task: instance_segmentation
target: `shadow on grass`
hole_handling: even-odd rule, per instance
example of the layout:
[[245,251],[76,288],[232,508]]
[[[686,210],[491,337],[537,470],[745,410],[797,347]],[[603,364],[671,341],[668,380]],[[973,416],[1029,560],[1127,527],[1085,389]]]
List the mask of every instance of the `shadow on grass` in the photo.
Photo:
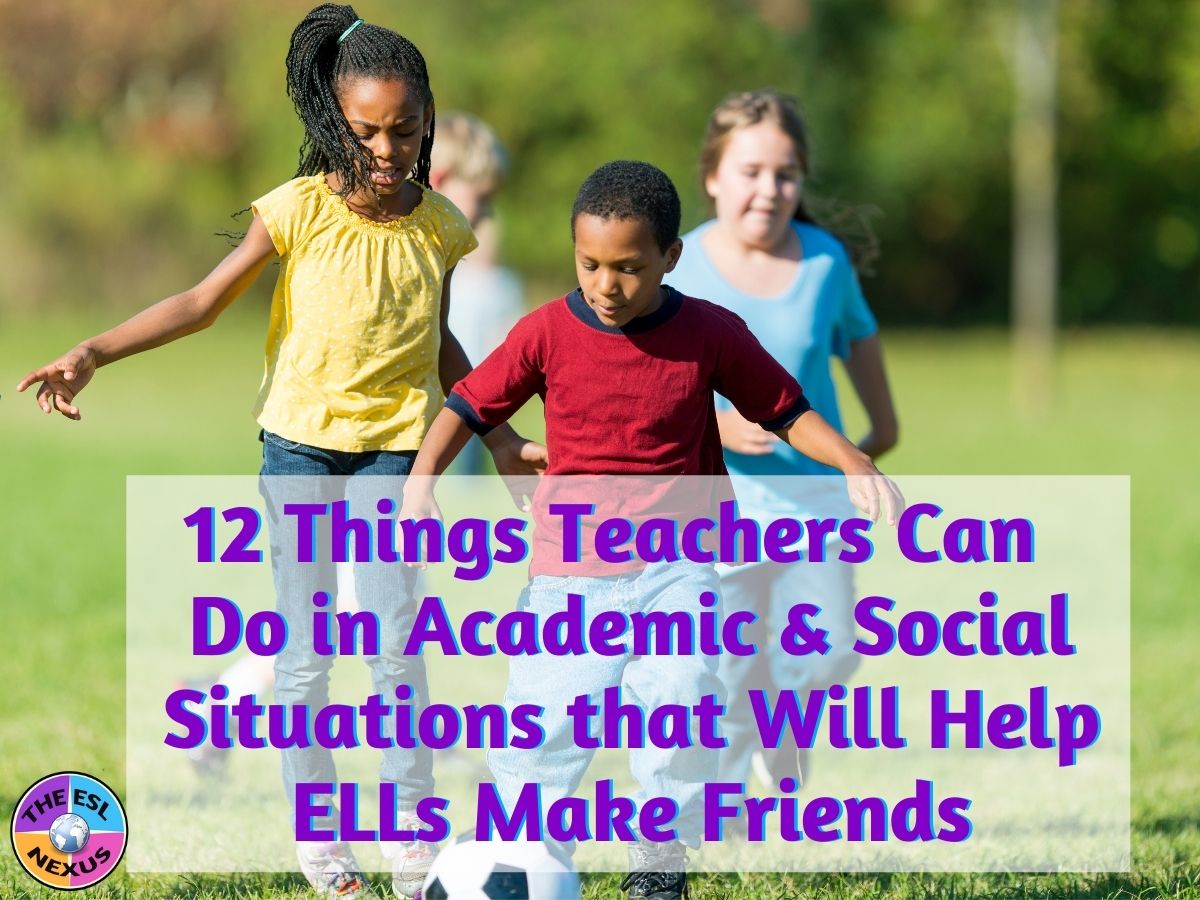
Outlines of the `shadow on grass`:
[[[855,876],[830,873],[804,874],[693,875],[689,883],[691,900],[858,900],[881,898],[892,900],[1041,900],[1075,900],[1079,898],[1102,898],[1108,900],[1141,900],[1151,898],[1200,898],[1200,869],[1192,869],[1158,877],[1153,873],[1055,874],[977,873],[932,874],[882,873]],[[604,900],[621,896],[618,876],[585,877],[583,897],[587,900]]]
[[1180,816],[1168,816],[1145,820],[1139,820],[1137,823],[1139,830],[1170,836],[1176,836],[1188,832],[1200,832],[1200,815],[1182,815]]

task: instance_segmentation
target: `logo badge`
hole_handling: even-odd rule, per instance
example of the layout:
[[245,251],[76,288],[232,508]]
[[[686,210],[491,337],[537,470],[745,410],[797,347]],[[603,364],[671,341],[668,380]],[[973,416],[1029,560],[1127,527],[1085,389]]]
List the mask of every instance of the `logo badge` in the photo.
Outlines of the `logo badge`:
[[99,779],[83,773],[61,772],[44,777],[26,790],[13,811],[11,830],[12,845],[20,863],[31,876],[44,885],[61,890],[75,890],[95,885],[111,874],[123,856],[127,838],[127,824],[124,810],[115,793]]

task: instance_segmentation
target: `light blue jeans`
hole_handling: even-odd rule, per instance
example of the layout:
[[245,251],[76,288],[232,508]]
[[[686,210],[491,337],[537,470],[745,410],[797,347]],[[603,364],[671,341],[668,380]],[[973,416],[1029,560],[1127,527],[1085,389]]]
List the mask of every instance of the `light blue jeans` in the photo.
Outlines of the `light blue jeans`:
[[[720,579],[725,616],[737,611],[751,611],[759,619],[742,631],[746,641],[753,641],[760,651],[746,658],[723,654],[717,671],[727,693],[727,710],[723,720],[723,733],[729,740],[729,747],[720,752],[719,779],[726,782],[747,782],[754,751],[763,747],[748,700],[748,690],[765,690],[773,703],[780,690],[797,690],[804,696],[809,691],[844,682],[854,673],[860,657],[852,651],[855,639],[853,565],[832,560],[820,563],[798,562],[786,565],[767,563],[739,568]],[[820,613],[807,619],[810,626],[827,630],[830,649],[826,654],[790,655],[781,648],[781,636],[788,623],[788,613],[794,604],[811,603],[821,608]]]
[[[328,527],[317,529],[318,551],[315,563],[297,563],[296,518],[283,516],[284,504],[350,501],[350,514],[372,521],[379,517],[375,503],[382,496],[401,501],[403,478],[409,472],[416,453],[382,451],[358,453],[332,451],[292,442],[268,432],[263,435],[264,456],[259,489],[266,502],[277,608],[287,621],[290,639],[275,659],[275,700],[281,704],[307,704],[310,717],[329,702],[329,675],[335,656],[318,655],[313,648],[313,592],[337,593],[336,567],[330,560]],[[413,720],[428,703],[426,671],[422,656],[405,656],[403,650],[415,619],[414,570],[399,563],[353,563],[354,586],[360,610],[373,612],[379,619],[380,652],[365,659],[371,670],[372,689],[386,703],[398,703],[394,690],[401,682],[413,687]],[[427,747],[412,749],[392,747],[383,751],[379,780],[396,783],[399,808],[410,810],[433,791],[432,755]],[[283,782],[289,802],[294,804],[296,783],[338,782],[332,751],[319,746],[282,750]],[[385,718],[384,736],[393,737],[393,719]],[[337,824],[331,819],[320,819],[313,826],[323,828]],[[332,615],[335,611],[332,603],[323,609]]]
[[[566,708],[577,695],[586,694],[601,708],[605,687],[622,686],[622,704],[635,704],[648,711],[668,704],[695,705],[706,693],[723,700],[716,659],[708,654],[634,656],[630,652],[608,657],[591,652],[578,656],[512,656],[504,702],[509,711],[523,703],[546,707],[540,721],[547,735],[538,749],[492,749],[486,757],[506,809],[511,812],[519,792],[529,783],[540,783],[543,812],[555,801],[573,794],[579,786],[595,751],[577,747]],[[603,611],[615,610],[628,614],[638,611],[686,612],[695,618],[702,610],[698,599],[706,591],[719,592],[718,578],[712,566],[683,562],[652,565],[637,573],[601,577],[579,576],[535,576],[519,598],[518,609],[537,614],[540,620],[564,607],[568,593],[582,594],[587,622]],[[717,752],[698,746],[698,729],[692,717],[692,747],[684,749],[629,749],[630,770],[639,787],[633,797],[639,808],[646,799],[659,796],[674,799],[680,812],[674,824],[681,842],[698,847],[703,828],[703,795],[705,783],[716,779]],[[593,717],[592,736],[600,735],[597,715]]]

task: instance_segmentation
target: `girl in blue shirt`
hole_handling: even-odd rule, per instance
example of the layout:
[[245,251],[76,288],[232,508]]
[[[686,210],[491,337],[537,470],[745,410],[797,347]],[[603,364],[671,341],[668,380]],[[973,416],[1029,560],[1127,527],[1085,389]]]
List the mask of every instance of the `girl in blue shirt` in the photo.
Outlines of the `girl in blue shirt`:
[[[889,389],[876,322],[862,294],[851,255],[838,237],[818,225],[804,204],[803,183],[810,170],[807,130],[792,100],[765,89],[731,96],[712,113],[701,153],[700,172],[703,186],[714,205],[715,217],[684,236],[684,253],[668,281],[683,293],[724,305],[745,320],[756,337],[800,382],[812,406],[837,429],[842,427],[831,370],[832,356],[840,357],[871,425],[857,446],[872,457],[879,457],[898,441],[898,421]],[[721,781],[746,781],[759,742],[745,694],[750,689],[807,691],[845,680],[854,670],[851,571],[845,564],[804,562],[785,566],[747,566],[726,570],[722,582],[725,610],[749,609],[760,616],[759,655],[749,657],[722,656],[720,674],[729,694],[724,733],[731,745],[721,758]],[[772,519],[782,515],[851,515],[834,471],[808,458],[757,425],[744,419],[718,396],[718,420],[727,468],[734,475],[741,512]],[[827,629],[832,650],[824,656],[798,657],[781,652],[778,639],[792,605],[808,597],[823,606],[815,626]],[[785,777],[802,777],[806,754],[792,752],[763,753],[760,777],[774,783]],[[827,476],[820,478],[786,478],[777,476]]]

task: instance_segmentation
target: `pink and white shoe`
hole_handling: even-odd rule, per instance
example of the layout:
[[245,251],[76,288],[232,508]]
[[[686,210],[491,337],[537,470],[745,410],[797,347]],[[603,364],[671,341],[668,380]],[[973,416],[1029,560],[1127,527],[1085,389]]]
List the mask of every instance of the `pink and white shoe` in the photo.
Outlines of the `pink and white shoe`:
[[297,855],[302,873],[319,896],[325,900],[366,900],[374,895],[361,871],[350,847],[343,842],[297,842]]

